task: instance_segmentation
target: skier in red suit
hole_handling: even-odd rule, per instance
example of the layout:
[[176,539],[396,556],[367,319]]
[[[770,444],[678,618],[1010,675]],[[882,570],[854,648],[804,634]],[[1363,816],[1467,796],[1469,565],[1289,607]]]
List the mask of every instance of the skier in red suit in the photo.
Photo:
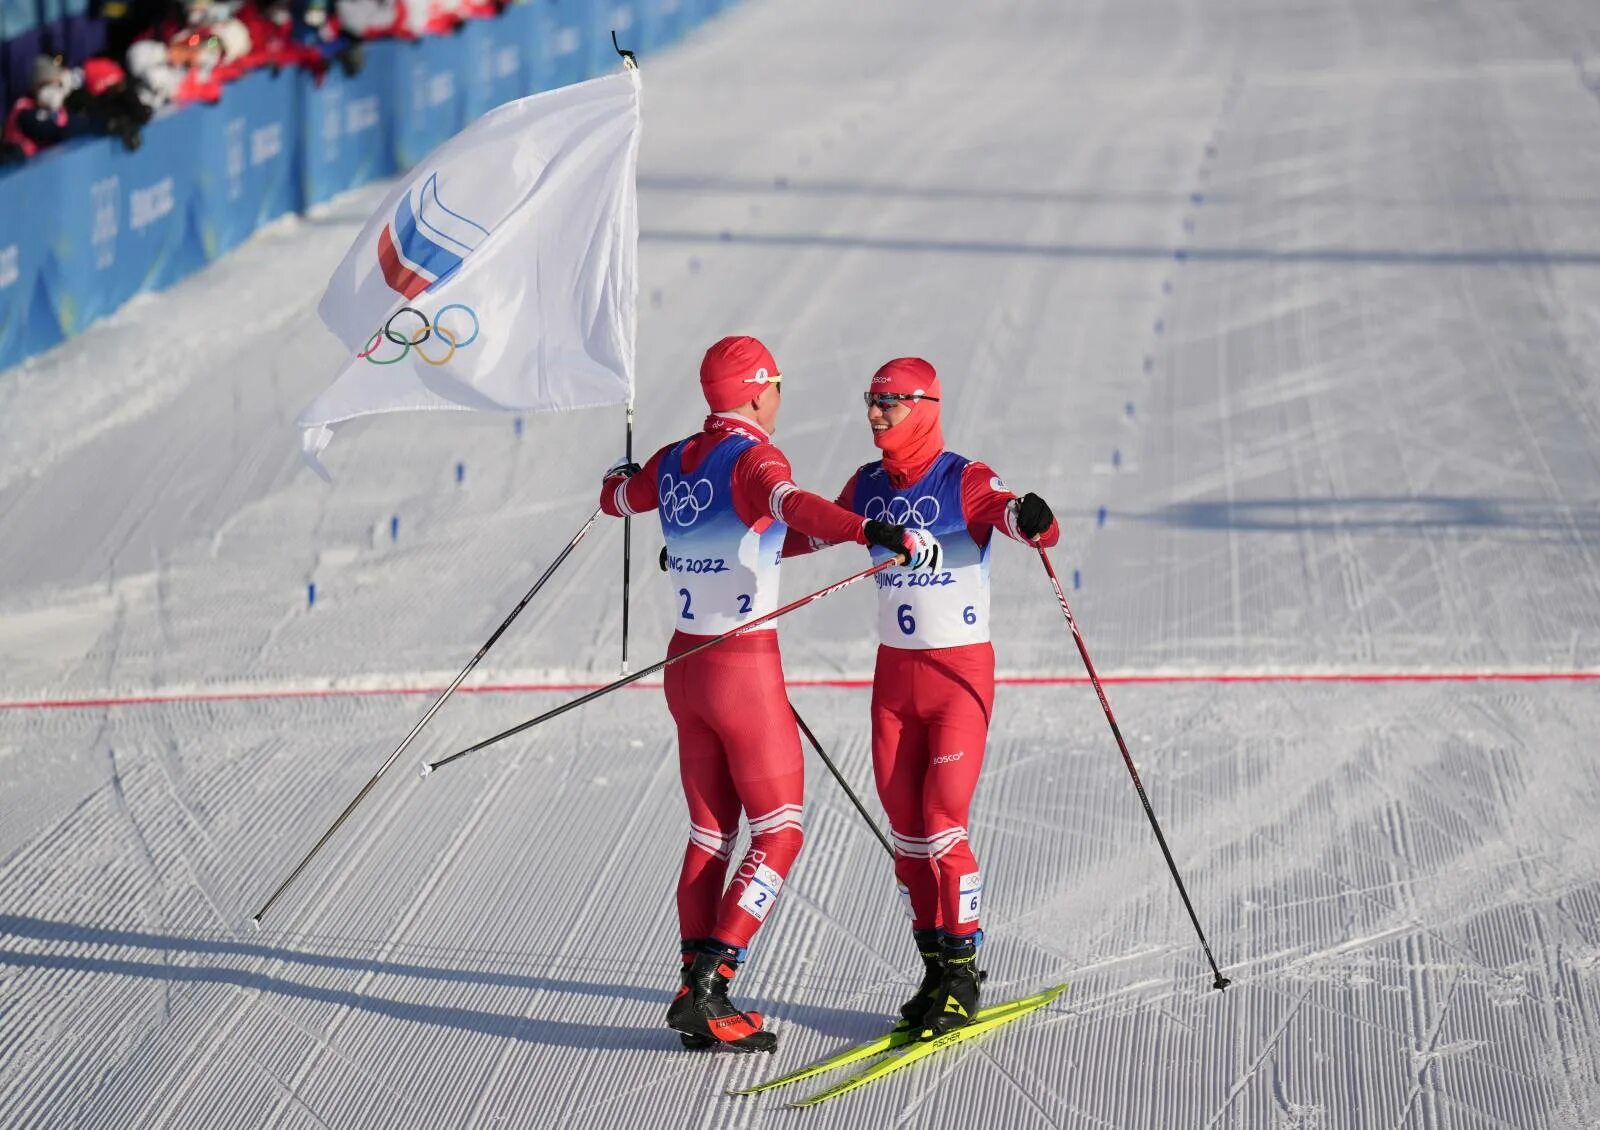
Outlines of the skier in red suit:
[[[689,812],[690,832],[677,889],[682,961],[680,986],[666,1017],[688,1047],[709,1047],[719,1042],[742,1051],[772,1051],[777,1042],[756,1013],[742,1013],[728,1000],[728,985],[756,932],[769,915],[802,842],[803,764],[798,734],[785,689],[776,629],[766,628],[740,635],[665,669],[665,697],[678,729],[681,780]],[[711,411],[699,433],[659,449],[641,469],[629,463],[612,468],[602,483],[600,506],[612,517],[658,511],[666,544],[662,561],[676,595],[677,625],[667,653],[673,656],[778,608],[780,554],[788,528],[825,541],[870,544],[916,564],[935,556],[927,540],[911,537],[900,524],[868,520],[795,485],[788,460],[770,440],[781,402],[781,375],[768,349],[752,337],[729,337],[710,347],[700,369],[700,386]],[[723,890],[742,810],[751,830],[750,846]]]
[[[941,385],[933,366],[920,358],[899,358],[879,368],[865,394],[868,422],[883,457],[856,470],[838,497],[838,503],[867,518],[899,523],[936,537],[942,558],[933,572],[895,568],[877,575],[880,638],[871,705],[873,761],[877,789],[891,826],[897,877],[912,909],[914,940],[925,964],[922,984],[900,1012],[910,1026],[939,1033],[965,1025],[977,1012],[981,976],[976,967],[983,879],[968,839],[968,810],[978,782],[993,704],[994,658],[989,622],[989,557],[994,531],[1031,545],[1055,546],[1059,527],[1046,501],[1032,493],[1016,496],[987,465],[945,450],[940,421]],[[807,553],[830,542],[791,530],[784,555]]]

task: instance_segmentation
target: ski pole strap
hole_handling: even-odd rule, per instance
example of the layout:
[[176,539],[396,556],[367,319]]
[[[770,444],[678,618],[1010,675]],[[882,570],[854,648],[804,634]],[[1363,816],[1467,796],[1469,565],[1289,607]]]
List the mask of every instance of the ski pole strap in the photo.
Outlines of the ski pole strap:
[[884,570],[898,563],[896,559],[891,558],[811,593],[726,632],[709,638],[694,646],[623,677],[480,742],[441,759],[424,765],[420,775],[426,776],[436,769],[509,738],[661,670],[666,667],[732,638],[752,631],[782,616]]

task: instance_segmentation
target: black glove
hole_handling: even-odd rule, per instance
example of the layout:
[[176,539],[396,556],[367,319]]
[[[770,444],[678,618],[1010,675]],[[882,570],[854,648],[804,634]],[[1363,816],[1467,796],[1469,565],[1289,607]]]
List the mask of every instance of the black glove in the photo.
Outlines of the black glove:
[[1054,517],[1050,507],[1043,498],[1031,492],[1020,497],[1017,501],[1016,525],[1019,531],[1025,538],[1031,540],[1041,535],[1048,530],[1054,521]]
[[635,462],[628,460],[624,457],[611,466],[602,478],[609,479],[616,477],[630,478],[642,470],[641,466]]
[[868,544],[886,549],[904,559],[910,558],[906,542],[906,531],[904,526],[868,519],[865,523],[864,531]]

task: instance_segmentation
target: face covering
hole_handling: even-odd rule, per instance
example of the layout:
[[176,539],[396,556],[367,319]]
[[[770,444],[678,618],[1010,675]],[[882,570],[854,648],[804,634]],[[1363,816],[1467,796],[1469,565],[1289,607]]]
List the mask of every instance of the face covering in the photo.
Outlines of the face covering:
[[940,382],[933,365],[919,358],[899,358],[886,363],[874,375],[869,390],[875,393],[924,394],[925,398],[902,402],[910,411],[897,425],[873,433],[874,444],[883,452],[883,462],[895,486],[903,487],[920,478],[945,449],[940,421]]

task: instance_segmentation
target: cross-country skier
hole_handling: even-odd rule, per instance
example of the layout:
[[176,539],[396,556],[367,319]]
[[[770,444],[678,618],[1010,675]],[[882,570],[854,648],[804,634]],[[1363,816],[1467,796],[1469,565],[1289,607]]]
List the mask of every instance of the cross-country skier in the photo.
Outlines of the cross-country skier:
[[[899,358],[880,367],[865,394],[868,422],[882,458],[855,471],[837,501],[863,517],[897,523],[933,534],[943,554],[936,571],[917,573],[898,567],[877,575],[879,642],[871,707],[873,763],[877,790],[891,826],[897,877],[911,908],[915,943],[924,963],[924,980],[900,1011],[907,1024],[940,1033],[966,1025],[977,1013],[980,977],[976,967],[983,879],[968,840],[968,809],[978,781],[993,703],[994,657],[989,624],[989,557],[992,532],[1049,548],[1059,540],[1059,528],[1047,503],[1036,494],[1014,495],[988,466],[945,449],[940,422],[941,385],[933,366],[920,358]],[[785,555],[806,553],[830,543],[793,530],[786,538]]]
[[[689,811],[690,831],[677,889],[682,945],[681,985],[668,1010],[667,1022],[690,1048],[722,1043],[742,1051],[772,1051],[777,1042],[756,1013],[742,1013],[729,1000],[728,987],[753,937],[770,912],[802,843],[803,762],[796,726],[787,698],[776,631],[769,628],[740,635],[666,669],[663,688],[678,730],[681,781]],[[678,622],[667,653],[672,656],[778,608],[780,553],[788,527],[824,541],[869,544],[914,566],[933,563],[937,548],[926,536],[908,534],[901,524],[866,519],[795,485],[787,457],[770,441],[781,402],[781,375],[768,349],[753,337],[728,337],[709,348],[700,368],[700,386],[711,411],[700,432],[656,451],[643,468],[620,463],[604,478],[599,505],[613,517],[658,510],[665,541],[663,563],[675,593]],[[750,826],[750,845],[725,892],[724,883],[742,809]]]

